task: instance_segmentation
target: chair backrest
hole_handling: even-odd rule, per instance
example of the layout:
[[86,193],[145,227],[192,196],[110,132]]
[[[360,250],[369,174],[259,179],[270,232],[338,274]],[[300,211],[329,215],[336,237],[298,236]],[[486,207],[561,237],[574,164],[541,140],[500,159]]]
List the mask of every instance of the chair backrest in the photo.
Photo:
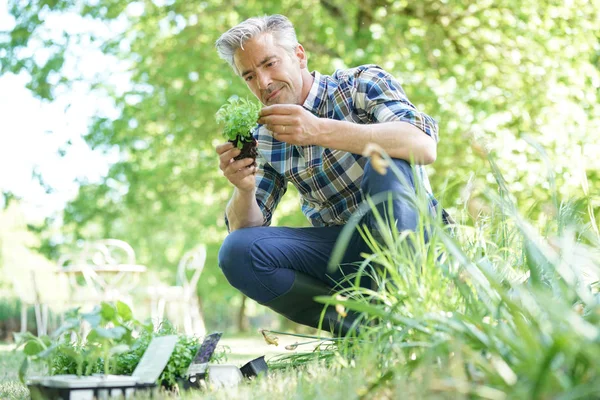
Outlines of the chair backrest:
[[[70,254],[66,254],[60,257],[57,263],[58,267],[64,267],[71,266],[79,268],[85,280],[86,288],[93,290],[96,294],[100,294],[107,286],[107,282],[95,271],[95,267],[109,266],[132,265],[136,263],[134,250],[129,244],[121,240],[113,239],[103,239],[85,243],[81,251]],[[78,282],[75,275],[71,275],[70,279],[72,287],[77,287],[81,286]]]
[[[177,279],[177,285],[186,288],[195,289],[202,271],[203,271],[207,255],[206,247],[204,244],[200,244],[193,249],[185,253],[178,264]],[[193,270],[194,272],[191,278],[188,280],[187,273],[188,270]]]
[[123,241],[115,239],[104,239],[91,242],[85,244],[82,251],[77,257],[77,263],[85,263],[98,266],[105,265],[111,265],[128,264],[132,265],[136,263],[134,250],[129,244]]

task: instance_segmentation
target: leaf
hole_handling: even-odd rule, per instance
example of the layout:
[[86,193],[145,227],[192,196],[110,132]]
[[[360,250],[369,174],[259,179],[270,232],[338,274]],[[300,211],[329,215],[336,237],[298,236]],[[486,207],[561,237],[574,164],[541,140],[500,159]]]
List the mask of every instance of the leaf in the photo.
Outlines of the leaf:
[[17,348],[31,340],[36,340],[37,338],[36,336],[29,332],[25,332],[23,333],[14,333],[15,342]]
[[267,344],[272,345],[278,346],[278,337],[275,336],[271,334],[267,331],[263,329],[261,332]]
[[60,346],[56,343],[53,343],[52,345],[47,348],[43,351],[38,354],[37,357],[41,359],[45,359],[49,357],[50,355],[54,354],[57,349]]
[[98,337],[105,339],[120,339],[127,331],[126,329],[120,326],[116,326],[118,327],[110,328],[97,327],[90,333],[95,332]]
[[48,347],[52,344],[52,340],[47,336],[43,336],[40,338],[46,347]]
[[285,348],[287,350],[291,351],[296,350],[299,344],[298,343],[298,342],[295,343],[290,345],[286,345]]
[[38,354],[44,350],[44,346],[37,340],[31,340],[26,343],[24,348],[23,351],[25,355],[30,356],[34,356]]
[[26,375],[29,365],[29,363],[28,358],[25,358],[21,364],[18,372],[18,376],[21,383],[25,384],[26,383],[25,381]]
[[89,323],[92,328],[94,328],[100,325],[102,321],[102,318],[100,314],[96,313],[84,313],[86,314],[82,314],[82,318]]
[[133,314],[131,308],[125,303],[121,301],[117,301],[116,306],[117,312],[119,317],[121,317],[123,321],[129,321],[133,318]]
[[117,311],[114,305],[111,304],[106,302],[102,302],[101,305],[100,314],[105,321],[112,322],[116,322],[115,318],[117,315]]
[[[345,308],[341,303],[340,305],[339,303],[335,305],[335,309],[338,314],[342,317],[347,317],[347,313]],[[344,301],[348,299],[339,294],[336,296],[336,300],[340,301]]]
[[[67,332],[72,331],[76,329],[78,330],[80,326],[80,320],[77,318],[67,318],[63,323],[57,330],[52,333],[52,338],[57,338]],[[81,316],[85,319],[85,314]]]
[[112,355],[120,354],[128,352],[130,350],[130,346],[129,346],[125,344],[120,344],[115,346],[110,349],[109,354]]

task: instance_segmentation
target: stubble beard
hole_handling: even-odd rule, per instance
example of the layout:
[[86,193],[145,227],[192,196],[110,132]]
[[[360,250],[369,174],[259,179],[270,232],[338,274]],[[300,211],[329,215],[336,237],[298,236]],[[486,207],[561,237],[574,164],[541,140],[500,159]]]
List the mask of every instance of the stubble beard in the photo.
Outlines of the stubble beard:
[[286,84],[280,88],[275,90],[275,91],[279,90],[280,92],[275,98],[271,100],[267,100],[267,105],[282,104],[298,104],[299,100],[298,96],[295,96],[292,90]]

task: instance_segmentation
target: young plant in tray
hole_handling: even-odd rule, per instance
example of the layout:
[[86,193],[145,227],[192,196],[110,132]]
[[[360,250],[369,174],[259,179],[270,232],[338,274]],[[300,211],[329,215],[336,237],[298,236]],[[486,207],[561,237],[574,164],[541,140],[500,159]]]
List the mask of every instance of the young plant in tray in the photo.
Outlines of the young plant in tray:
[[[223,136],[242,152],[233,159],[237,160],[245,158],[251,158],[255,160],[257,155],[257,142],[252,135],[252,130],[257,124],[261,105],[254,101],[233,96],[228,99],[227,103],[222,105],[216,114],[216,120],[218,124],[223,126]],[[252,166],[256,165],[255,161]]]
[[[135,328],[152,332],[152,324],[145,325],[133,319],[131,309],[126,304],[119,301],[115,304],[103,303],[89,313],[79,313],[78,309],[69,312],[63,324],[50,336],[37,337],[27,332],[23,334],[16,334],[17,347],[24,346],[23,350],[26,357],[20,369],[19,377],[23,382],[30,362],[43,362],[48,366],[48,375],[75,373],[80,376],[89,375],[95,372],[101,372],[107,375],[114,371],[115,357],[130,350],[131,346],[135,340],[132,334]],[[85,337],[81,335],[81,326],[84,321],[88,323],[91,329]]]
[[[163,336],[178,335],[177,344],[157,383],[168,389],[176,387],[178,379],[184,377],[188,368],[200,346],[200,338],[178,333],[176,328],[167,321],[163,321],[155,331],[152,322],[142,323],[134,318],[130,308],[124,302],[115,303],[102,303],[89,313],[80,313],[78,308],[68,312],[62,325],[50,335],[37,337],[28,332],[16,335],[17,349],[22,347],[25,357],[19,372],[20,380],[24,382],[30,363],[46,365],[47,375],[51,376],[75,374],[79,376],[86,376],[97,374],[132,375],[153,338]],[[226,349],[214,353],[210,361],[218,363],[226,359]],[[82,335],[81,325],[85,321],[91,329],[87,335]]]

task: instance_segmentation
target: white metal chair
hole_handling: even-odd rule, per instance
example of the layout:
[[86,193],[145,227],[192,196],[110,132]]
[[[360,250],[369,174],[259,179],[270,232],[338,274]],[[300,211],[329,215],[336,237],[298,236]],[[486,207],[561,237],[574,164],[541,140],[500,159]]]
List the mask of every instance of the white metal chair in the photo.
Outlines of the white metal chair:
[[[152,318],[155,323],[160,323],[165,316],[165,310],[169,317],[182,316],[184,330],[187,335],[204,335],[206,330],[197,293],[197,285],[205,264],[207,253],[205,244],[201,244],[193,249],[185,253],[178,264],[176,282],[176,286],[154,286],[148,288],[148,293],[151,298],[151,306]],[[191,278],[187,278],[190,271],[193,271]]]

